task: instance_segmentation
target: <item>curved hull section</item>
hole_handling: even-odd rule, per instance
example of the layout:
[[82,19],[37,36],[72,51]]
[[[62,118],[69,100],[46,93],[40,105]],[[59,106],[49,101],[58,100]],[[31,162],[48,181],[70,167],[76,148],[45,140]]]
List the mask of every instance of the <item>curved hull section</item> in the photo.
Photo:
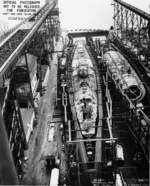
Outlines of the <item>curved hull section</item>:
[[84,43],[81,42],[76,45],[76,48],[72,63],[72,68],[73,70],[72,75],[74,94],[74,103],[77,117],[80,127],[83,136],[90,136],[95,134],[95,127],[97,115],[97,104],[96,83],[96,78],[95,73],[93,69],[93,65],[89,55],[84,44]]
[[110,73],[112,78],[116,84],[120,87],[125,95],[128,96],[129,99],[133,101],[140,101],[145,95],[145,89],[141,81],[134,70],[128,62],[119,52],[115,51],[109,51],[105,53],[103,57],[104,61],[108,67]]

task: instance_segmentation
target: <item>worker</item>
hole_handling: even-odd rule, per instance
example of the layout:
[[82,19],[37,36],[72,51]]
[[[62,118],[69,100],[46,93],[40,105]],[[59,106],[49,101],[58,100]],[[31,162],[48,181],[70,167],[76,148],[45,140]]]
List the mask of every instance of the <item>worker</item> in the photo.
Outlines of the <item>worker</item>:
[[88,105],[87,103],[86,110],[86,118],[89,119],[91,118],[93,109],[92,108],[92,104],[90,102]]
[[87,104],[84,99],[83,113],[83,118],[84,120],[92,118],[91,117],[93,109],[92,108],[92,104],[90,103]]
[[83,115],[83,120],[87,119],[86,118],[86,101],[84,97],[83,99],[82,107]]
[[111,25],[108,36],[108,40],[113,40],[114,38],[114,27],[112,26]]
[[108,48],[111,48],[111,43],[114,39],[114,28],[115,27],[111,26],[107,37],[106,44],[107,46],[108,44]]

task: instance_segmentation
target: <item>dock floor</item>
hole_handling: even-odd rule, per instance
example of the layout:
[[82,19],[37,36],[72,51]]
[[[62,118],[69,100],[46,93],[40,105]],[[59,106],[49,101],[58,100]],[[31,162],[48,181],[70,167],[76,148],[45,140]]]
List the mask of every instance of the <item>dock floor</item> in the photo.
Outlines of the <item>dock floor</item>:
[[56,155],[57,153],[57,142],[54,136],[54,141],[50,142],[49,143],[47,139],[48,131],[48,124],[52,119],[56,97],[57,72],[57,53],[53,53],[53,59],[51,63],[51,67],[49,75],[48,80],[47,88],[45,93],[41,98],[40,106],[39,110],[38,123],[34,129],[30,139],[28,151],[27,149],[26,154],[26,161],[24,164],[24,174],[22,180],[22,184],[29,185],[48,185],[50,180],[50,172],[49,175],[46,171],[46,168],[45,163],[46,163],[45,159],[47,154],[49,153],[52,155]]

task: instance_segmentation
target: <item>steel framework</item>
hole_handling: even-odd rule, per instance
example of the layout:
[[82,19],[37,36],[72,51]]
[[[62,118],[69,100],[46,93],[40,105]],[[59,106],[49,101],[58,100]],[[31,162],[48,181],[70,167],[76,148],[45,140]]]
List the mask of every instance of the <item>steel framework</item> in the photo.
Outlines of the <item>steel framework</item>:
[[[103,110],[107,110],[103,113],[108,114],[104,116],[105,120],[103,120],[104,136],[107,137],[106,128],[105,128],[109,122],[109,128],[112,127],[112,134],[118,137],[117,143],[122,144],[124,151],[125,165],[127,161],[129,166],[128,166],[117,169],[120,175],[124,177],[122,181],[128,183],[128,180],[123,180],[127,178],[127,175],[124,173],[130,171],[134,174],[128,175],[130,177],[136,177],[135,171],[140,172],[135,166],[133,171],[130,163],[138,162],[141,167],[144,167],[145,172],[140,173],[144,181],[148,184],[148,170],[149,148],[149,107],[146,106],[144,109],[141,107],[135,106],[124,94],[119,87],[114,86],[112,80],[109,75],[108,70],[104,64],[101,57],[102,54],[105,50],[105,46],[107,49],[107,44],[102,46],[98,44],[100,41],[96,39],[93,43],[93,51],[96,60],[98,56],[99,70],[100,74],[103,75],[104,85],[102,86],[106,87],[104,94],[107,99],[105,100],[105,104],[103,104]],[[133,145],[132,152],[131,151],[130,146]],[[105,148],[103,145],[103,152]],[[103,87],[101,91],[104,91]],[[127,143],[130,141],[130,144]],[[106,103],[106,108],[105,106]]]
[[129,126],[134,136],[139,142],[142,147],[148,161],[149,157],[149,120],[150,122],[149,115],[150,112],[149,107],[149,101],[150,86],[149,82],[150,64],[150,26],[150,15],[143,11],[120,0],[114,0],[114,30],[113,37],[110,39],[116,47],[115,49],[120,50],[128,61],[136,71],[140,78],[145,84],[144,84],[147,90],[147,94],[143,100],[144,110],[143,110],[130,103],[130,100],[128,100],[131,106],[131,110],[130,114],[131,114],[132,121]]
[[[26,56],[30,54],[37,58],[37,78],[39,81],[40,92],[42,89],[42,65],[46,65],[50,67],[50,63],[52,59],[52,52],[54,52],[54,45],[57,40],[59,36],[59,13],[58,8],[55,8],[57,4],[57,0],[54,0],[47,4],[35,14],[27,19],[12,33],[10,37],[6,38],[4,42],[0,44],[0,54],[1,58],[0,63],[0,87],[1,91],[5,92],[2,108],[2,115],[4,122],[8,139],[6,139],[7,144],[10,148],[8,153],[8,148],[5,152],[1,152],[1,156],[6,153],[12,155],[17,174],[20,175],[22,171],[22,165],[24,157],[24,151],[27,147],[27,143],[23,123],[22,115],[20,111],[22,100],[26,102],[30,102],[30,107],[36,112],[35,108],[34,95],[32,88],[30,75],[29,62],[31,65],[32,61]],[[17,92],[17,88],[18,84],[24,86],[25,82],[27,87],[27,92]],[[24,58],[25,64],[18,67],[16,66],[21,58]],[[1,167],[6,168],[8,165],[0,161]],[[9,183],[10,184],[14,182],[7,182],[4,176],[4,180],[2,180],[1,184]],[[18,184],[16,178],[16,174],[12,172],[15,182],[14,184]]]
[[114,25],[115,37],[117,37],[124,45],[127,48],[135,54],[145,69],[147,74],[149,75],[150,69],[150,64],[149,62],[150,58],[150,54],[149,50],[150,46],[150,15],[147,13],[143,11],[120,0],[114,0]]

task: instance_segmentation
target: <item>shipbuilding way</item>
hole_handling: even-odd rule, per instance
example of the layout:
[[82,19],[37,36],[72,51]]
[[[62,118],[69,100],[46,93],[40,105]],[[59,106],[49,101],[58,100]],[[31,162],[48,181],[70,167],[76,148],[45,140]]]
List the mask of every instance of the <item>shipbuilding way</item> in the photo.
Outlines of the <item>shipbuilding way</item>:
[[[59,158],[63,161],[60,165],[60,183],[70,185],[75,180],[74,185],[81,185],[84,181],[89,184],[114,185],[119,179],[122,185],[148,185],[149,134],[150,112],[150,97],[149,64],[150,54],[149,50],[150,32],[149,24],[150,22],[150,15],[120,0],[114,0],[114,28],[110,30],[78,30],[68,33],[69,43],[64,43],[65,39],[60,34],[59,10],[57,7],[57,1],[52,0],[32,16],[25,20],[12,30],[5,35],[0,45],[0,100],[2,107],[2,118],[4,122],[5,128],[1,124],[1,152],[0,161],[2,179],[0,184],[17,184],[19,179],[24,175],[24,161],[28,159],[25,155],[24,151],[28,148],[31,154],[29,164],[35,158],[38,169],[31,168],[26,174],[30,183],[48,183],[50,175],[45,172],[45,161],[43,158],[41,167],[38,163],[42,146],[49,151],[47,143],[42,143],[43,130],[47,135],[44,124],[46,117],[41,114],[49,112],[43,105],[52,97],[52,93],[58,86],[57,93],[57,102],[60,106],[63,113],[61,129],[62,140],[59,144],[59,149],[55,148],[63,155]],[[80,127],[75,122],[75,110],[71,109],[74,100],[70,101],[68,94],[72,95],[71,66],[71,61],[74,53],[73,38],[79,38],[83,36],[87,43],[87,48],[94,63],[97,78],[98,106],[98,116],[97,136],[88,140],[83,138]],[[136,104],[129,99],[109,74],[107,69],[102,60],[102,56],[109,48],[118,51],[125,57],[137,74],[143,84],[146,91],[145,97],[140,103]],[[45,94],[47,87],[45,86],[50,73],[50,84],[53,80],[53,72],[57,70],[57,63],[54,65],[56,57],[67,59],[67,64],[58,70],[58,81],[56,87],[48,86],[48,91],[45,96],[46,100],[39,102],[41,97]],[[37,132],[35,129],[38,119],[40,115],[40,122]],[[118,149],[123,149],[123,156],[118,155]],[[8,158],[8,164],[4,164],[3,160]],[[37,137],[32,139],[32,131]],[[92,149],[90,153],[86,152],[89,147]],[[41,107],[42,113],[37,114]],[[58,44],[59,48],[55,48],[56,44]],[[62,45],[66,45],[62,51]],[[60,136],[60,130],[56,136]],[[39,177],[37,176],[39,172],[41,173]],[[33,144],[29,143],[33,140]],[[43,170],[39,170],[42,166]]]
[[[139,141],[132,128],[132,125],[137,126],[139,122],[143,122],[143,117],[146,124],[149,121],[147,113],[147,108],[143,110],[139,107],[136,107],[134,102],[132,102],[114,82],[112,78],[108,75],[108,70],[103,59],[103,54],[111,48],[112,51],[117,49],[112,45],[107,38],[107,33],[103,31],[101,33],[97,32],[97,34],[92,32],[86,33],[88,32],[76,32],[68,34],[70,39],[69,46],[69,50],[70,52],[67,57],[68,61],[67,66],[68,71],[67,75],[68,89],[71,104],[73,101],[72,92],[73,86],[71,82],[71,61],[72,61],[75,49],[74,44],[74,40],[79,40],[84,38],[87,42],[87,49],[93,62],[95,60],[95,70],[97,77],[99,112],[99,124],[97,127],[97,136],[91,139],[87,139],[83,138],[79,124],[76,117],[76,113],[72,104],[71,111],[67,111],[72,113],[72,120],[75,121],[67,126],[66,133],[68,138],[69,150],[68,161],[75,161],[79,167],[77,169],[73,170],[71,175],[73,179],[78,180],[78,184],[86,184],[90,182],[100,184],[114,184],[114,179],[116,182],[118,175],[123,183],[131,184],[148,184],[148,164],[147,147],[143,145],[147,141]],[[117,147],[123,149],[123,159],[117,158]],[[90,154],[92,161],[89,159],[89,155],[87,149],[90,143],[93,150],[92,155]],[[142,102],[142,107],[146,107],[145,103],[147,99],[146,95]],[[116,172],[115,178],[112,172]],[[136,115],[139,110],[140,116]],[[85,176],[88,176],[85,182]],[[74,160],[70,159],[70,155]],[[75,174],[75,170],[79,173]],[[77,133],[76,138],[74,133]],[[146,170],[141,172],[142,169]]]

